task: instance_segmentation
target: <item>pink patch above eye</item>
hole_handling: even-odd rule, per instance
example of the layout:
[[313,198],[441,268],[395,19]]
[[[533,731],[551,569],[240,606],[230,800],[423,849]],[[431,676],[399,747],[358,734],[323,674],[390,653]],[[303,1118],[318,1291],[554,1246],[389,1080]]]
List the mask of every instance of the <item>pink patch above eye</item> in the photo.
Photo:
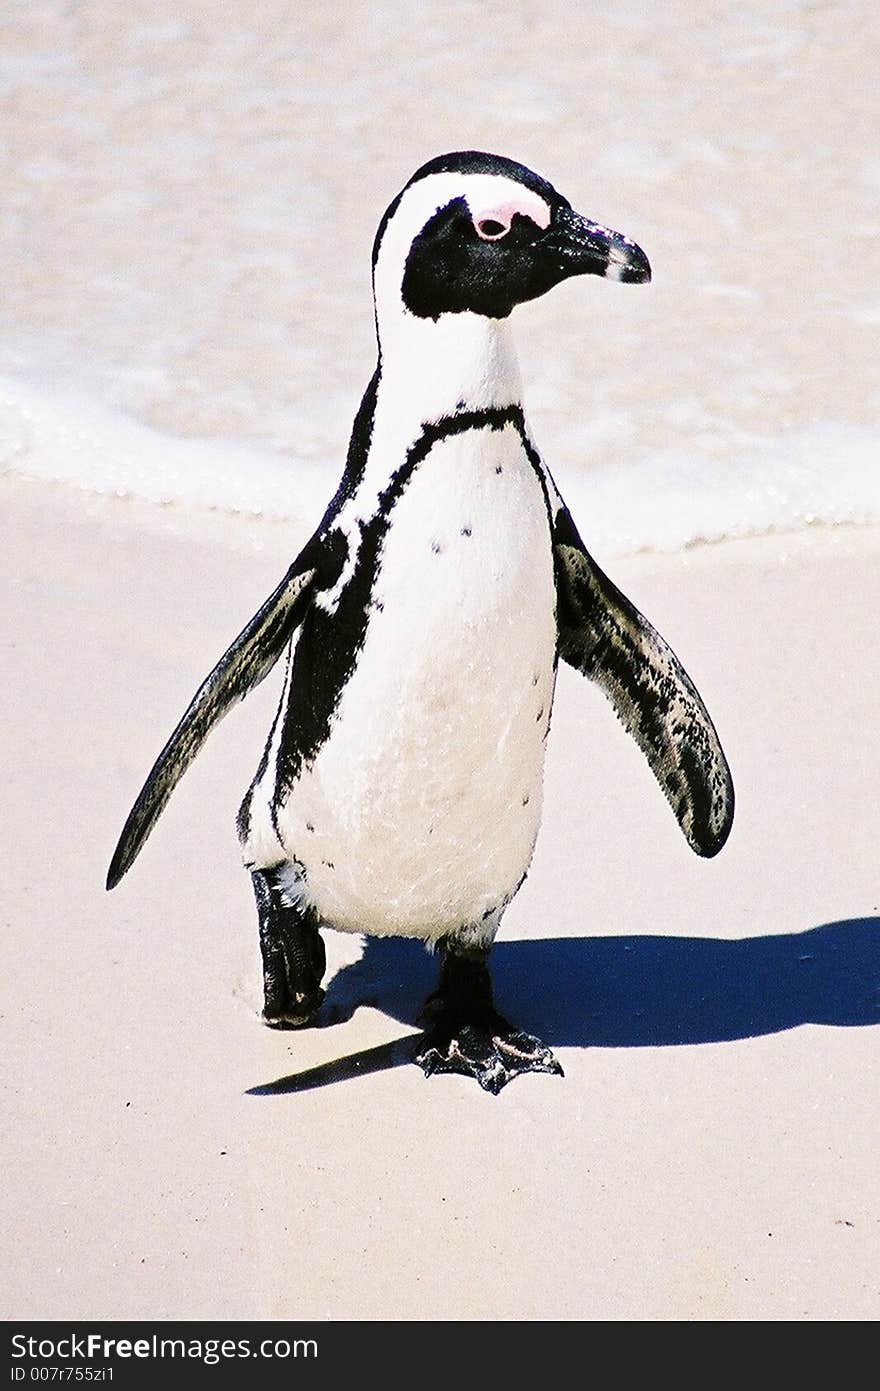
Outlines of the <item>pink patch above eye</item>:
[[500,217],[496,216],[490,217],[484,216],[475,220],[475,227],[479,236],[486,240],[496,240],[501,238],[509,231],[510,223],[501,221]]
[[523,190],[522,198],[515,198],[487,206],[480,207],[478,211],[472,214],[474,226],[479,236],[485,240],[499,240],[508,232],[514,216],[518,213],[528,217],[541,228],[546,228],[550,221],[550,212],[545,202],[535,194]]

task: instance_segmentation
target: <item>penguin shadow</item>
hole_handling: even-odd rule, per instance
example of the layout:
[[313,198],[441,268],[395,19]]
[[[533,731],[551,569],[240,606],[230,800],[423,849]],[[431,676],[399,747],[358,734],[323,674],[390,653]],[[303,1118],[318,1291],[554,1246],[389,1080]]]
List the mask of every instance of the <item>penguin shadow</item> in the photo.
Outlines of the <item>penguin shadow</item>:
[[[541,939],[496,943],[490,959],[496,1004],[516,1025],[555,1047],[649,1047],[720,1042],[780,1032],[808,1023],[842,1026],[880,1025],[880,916],[831,922],[800,933],[732,940],[646,936]],[[322,1012],[327,1026],[348,1019],[360,1005],[372,1005],[405,1025],[418,1028],[422,1005],[436,984],[437,964],[417,941],[368,938],[361,959],[341,969],[329,984]],[[250,1094],[265,1095],[309,1090],[410,1062],[421,1037],[411,1035],[251,1089]]]

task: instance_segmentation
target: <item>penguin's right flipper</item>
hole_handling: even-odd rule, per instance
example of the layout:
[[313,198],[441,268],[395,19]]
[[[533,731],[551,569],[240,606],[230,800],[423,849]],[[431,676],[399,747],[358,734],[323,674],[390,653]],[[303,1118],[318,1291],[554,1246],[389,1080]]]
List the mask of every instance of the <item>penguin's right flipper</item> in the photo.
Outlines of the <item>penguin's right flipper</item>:
[[303,568],[304,551],[274,592],[237,637],[202,684],[155,763],[127,819],[108,871],[107,888],[112,890],[133,863],[181,777],[199,751],[214,725],[267,676],[305,615],[315,587],[318,568]]

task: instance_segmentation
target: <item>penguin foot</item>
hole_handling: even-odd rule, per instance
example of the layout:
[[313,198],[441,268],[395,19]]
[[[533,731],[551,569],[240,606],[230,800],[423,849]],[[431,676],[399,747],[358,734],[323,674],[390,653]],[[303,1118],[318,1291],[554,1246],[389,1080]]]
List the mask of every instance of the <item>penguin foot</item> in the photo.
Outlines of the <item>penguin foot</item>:
[[258,911],[263,970],[264,996],[263,1021],[269,1027],[279,1029],[301,1028],[311,1023],[326,995],[320,984],[326,965],[324,944],[317,927],[300,907],[288,901],[273,870],[252,872]]
[[489,947],[466,947],[454,937],[446,937],[438,944],[441,961],[440,977],[437,990],[426,1003],[424,1013],[426,1028],[423,1045],[414,1058],[427,1076],[440,1072],[455,1073],[475,1078],[483,1089],[496,1095],[514,1077],[527,1072],[540,1072],[563,1075],[562,1068],[551,1051],[536,1037],[516,1030],[495,1008],[488,964]]
[[437,1073],[453,1073],[473,1077],[483,1089],[496,1096],[513,1077],[528,1072],[541,1072],[563,1076],[563,1070],[553,1053],[536,1037],[513,1029],[502,1017],[496,1015],[492,1020],[475,1024],[462,1024],[451,1030],[440,1023],[426,1032],[424,1045],[415,1056],[415,1060],[427,1076]]
[[278,1029],[292,1029],[305,1027],[312,1022],[325,996],[324,990],[320,988],[307,995],[297,992],[293,998],[283,987],[270,992],[264,976],[264,988],[266,1000],[261,1016],[263,1021],[268,1027]]

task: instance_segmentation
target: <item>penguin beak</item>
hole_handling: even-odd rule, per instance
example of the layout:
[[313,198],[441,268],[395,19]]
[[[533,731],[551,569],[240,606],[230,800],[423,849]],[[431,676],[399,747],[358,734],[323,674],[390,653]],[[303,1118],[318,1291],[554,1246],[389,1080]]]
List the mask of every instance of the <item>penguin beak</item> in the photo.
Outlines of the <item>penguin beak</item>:
[[647,257],[638,245],[626,237],[586,218],[565,206],[555,208],[550,225],[541,240],[541,250],[555,263],[554,268],[560,279],[579,274],[594,274],[625,283],[645,283],[651,280],[651,269]]

